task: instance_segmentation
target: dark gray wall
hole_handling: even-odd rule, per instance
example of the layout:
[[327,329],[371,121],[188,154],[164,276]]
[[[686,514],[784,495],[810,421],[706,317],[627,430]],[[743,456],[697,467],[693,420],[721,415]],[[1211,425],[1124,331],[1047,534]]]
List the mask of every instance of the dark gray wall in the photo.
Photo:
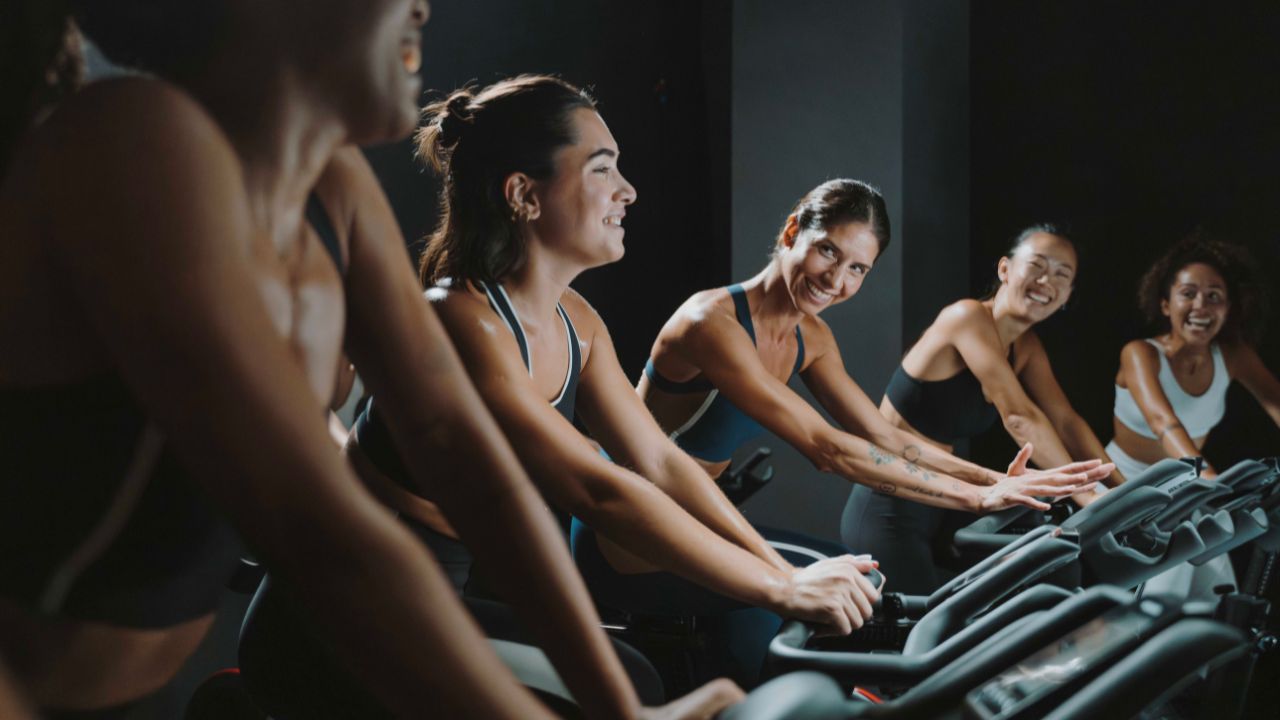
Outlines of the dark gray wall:
[[[770,0],[740,0],[734,4],[732,83],[733,277],[746,278],[762,268],[779,228],[796,199],[817,184],[833,177],[854,177],[877,185],[886,197],[894,239],[857,296],[824,314],[839,343],[849,373],[876,403],[904,348],[946,300],[961,296],[967,287],[967,113],[967,3],[922,0],[905,3],[876,0],[783,3]],[[794,528],[828,539],[838,539],[840,514],[851,484],[846,480],[817,472],[803,456],[774,437],[761,441],[774,449],[775,480],[745,505],[746,514],[755,522]],[[797,379],[792,387],[812,399]],[[919,294],[904,304],[904,291]]]

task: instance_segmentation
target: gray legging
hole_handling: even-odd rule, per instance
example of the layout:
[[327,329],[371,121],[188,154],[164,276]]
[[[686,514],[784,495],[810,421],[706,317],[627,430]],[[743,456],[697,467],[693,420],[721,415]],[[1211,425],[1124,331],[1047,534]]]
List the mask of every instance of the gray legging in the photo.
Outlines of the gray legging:
[[952,537],[956,531],[977,519],[977,515],[960,511],[932,507],[876,492],[862,485],[855,485],[847,502],[841,519],[841,537],[843,544],[856,553],[870,553],[880,564],[880,570],[886,575],[886,590],[914,595],[929,595],[962,569],[955,563],[958,559],[950,549]]

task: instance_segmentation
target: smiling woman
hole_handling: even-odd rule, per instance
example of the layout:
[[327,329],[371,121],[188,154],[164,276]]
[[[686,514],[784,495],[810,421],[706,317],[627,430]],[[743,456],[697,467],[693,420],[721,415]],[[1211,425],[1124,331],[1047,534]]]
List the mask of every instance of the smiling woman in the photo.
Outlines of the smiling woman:
[[[842,179],[822,183],[798,202],[779,233],[770,263],[756,276],[737,285],[694,294],[672,317],[660,332],[637,390],[663,427],[713,477],[725,470],[734,451],[766,428],[801,451],[820,471],[833,472],[859,485],[854,492],[877,492],[900,503],[971,512],[988,512],[1019,504],[1047,508],[1031,496],[1060,496],[1084,489],[1111,469],[1095,462],[1024,474],[1028,450],[1019,453],[1007,475],[964,462],[910,430],[889,423],[846,371],[832,332],[819,313],[856,295],[890,238],[885,202],[877,191],[861,181]],[[915,568],[890,550],[891,530],[867,522],[844,536],[846,546],[876,556],[892,590],[918,592],[910,578]],[[840,427],[832,425],[786,384],[797,373]]]
[[[1075,461],[1107,461],[1101,443],[1072,408],[1053,375],[1045,350],[1031,328],[1062,308],[1072,293],[1079,262],[1073,243],[1056,227],[1038,224],[1021,232],[997,266],[999,284],[995,292],[985,300],[966,299],[947,306],[906,355],[889,383],[879,409],[890,424],[922,438],[922,447],[948,453],[957,441],[974,436],[999,420],[1023,449],[1018,458],[1025,463],[1028,454],[1041,467],[1061,466]],[[842,518],[842,537],[848,545],[873,551],[886,567],[898,567],[898,589],[912,593],[932,593],[955,568],[943,567],[945,556],[939,552],[954,531],[974,519],[971,514],[922,507],[882,488],[856,487],[851,494]],[[1109,478],[1111,484],[1124,481],[1111,464],[1091,469],[1091,479]],[[1080,493],[1076,499],[1086,503],[1093,494]]]

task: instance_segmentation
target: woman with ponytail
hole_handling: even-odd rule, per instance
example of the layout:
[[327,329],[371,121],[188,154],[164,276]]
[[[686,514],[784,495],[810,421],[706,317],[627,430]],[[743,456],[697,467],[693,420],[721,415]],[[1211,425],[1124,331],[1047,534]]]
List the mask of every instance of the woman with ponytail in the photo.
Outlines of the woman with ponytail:
[[[59,98],[63,45],[33,33],[29,61],[3,106],[21,111],[6,126],[0,216],[0,446],[0,649],[20,685],[46,717],[118,717],[169,680],[207,633],[222,585],[236,562],[238,530],[319,641],[316,647],[353,672],[387,711],[397,716],[548,718],[548,713],[499,661],[418,542],[364,490],[334,449],[323,422],[344,345],[371,387],[432,400],[388,407],[393,433],[416,444],[411,465],[467,474],[470,481],[439,494],[460,532],[486,557],[547,584],[525,594],[528,606],[551,607],[549,623],[565,632],[547,652],[559,661],[592,659],[596,664],[566,678],[591,717],[632,717],[642,712],[595,621],[550,519],[418,291],[375,181],[351,144],[391,140],[410,131],[417,116],[419,34],[428,8],[419,0],[292,1],[77,0],[61,15],[42,2],[18,3],[26,18],[48,20],[50,34],[66,38],[68,12],[108,58],[145,74],[93,84]],[[364,187],[360,208],[342,203],[341,188]]]

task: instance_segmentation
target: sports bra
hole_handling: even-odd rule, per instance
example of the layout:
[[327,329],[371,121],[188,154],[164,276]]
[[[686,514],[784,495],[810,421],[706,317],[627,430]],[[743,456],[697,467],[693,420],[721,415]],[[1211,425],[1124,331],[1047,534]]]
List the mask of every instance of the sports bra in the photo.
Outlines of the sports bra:
[[[416,493],[416,486],[393,441],[376,399],[371,398],[354,422],[352,430],[363,454],[379,471],[409,491]],[[564,382],[560,391],[551,404],[566,419],[573,423],[577,387],[581,370],[581,353],[576,329],[563,307],[557,303],[556,311],[565,327],[569,349],[569,360]],[[526,337],[518,316],[501,284],[488,285],[477,280],[476,285],[485,292],[489,305],[515,337],[524,363],[533,377],[532,359]],[[568,516],[551,507],[564,529],[568,527]]]
[[[234,531],[213,509],[171,452],[159,430],[148,420],[119,374],[107,372],[86,379],[60,385],[0,386],[0,554],[0,594],[39,614],[139,628],[166,628],[213,612],[242,551]],[[309,222],[317,211],[326,222],[313,225],[341,273],[344,269],[331,223],[313,194],[306,209]]]
[[[662,391],[673,394],[707,393],[703,402],[688,420],[669,437],[681,448],[691,455],[707,462],[722,462],[730,459],[737,449],[755,437],[765,432],[765,428],[722,395],[703,374],[686,381],[676,382],[660,376],[651,357],[643,370],[652,384]],[[735,307],[736,318],[755,345],[756,339],[745,289],[738,283],[727,288]],[[804,341],[798,324],[795,331],[797,342],[797,356],[788,380],[801,370],[804,359]]]
[[[998,410],[986,399],[980,382],[966,365],[957,374],[943,380],[927,381],[914,378],[899,363],[884,392],[900,416],[913,428],[931,440],[953,446],[957,441],[973,437],[985,431],[1000,418]],[[1015,364],[1015,353],[1011,345],[1008,358],[1011,367]]]
[[[1183,390],[1174,376],[1161,344],[1156,339],[1147,339],[1156,349],[1160,364],[1158,380],[1162,390],[1169,401],[1179,421],[1192,438],[1204,437],[1220,422],[1225,414],[1227,389],[1231,382],[1220,347],[1216,343],[1210,347],[1213,361],[1213,379],[1208,389],[1200,395],[1192,395]],[[1139,406],[1129,390],[1116,385],[1115,392],[1114,415],[1124,425],[1139,435],[1153,439],[1159,439],[1149,426]]]

